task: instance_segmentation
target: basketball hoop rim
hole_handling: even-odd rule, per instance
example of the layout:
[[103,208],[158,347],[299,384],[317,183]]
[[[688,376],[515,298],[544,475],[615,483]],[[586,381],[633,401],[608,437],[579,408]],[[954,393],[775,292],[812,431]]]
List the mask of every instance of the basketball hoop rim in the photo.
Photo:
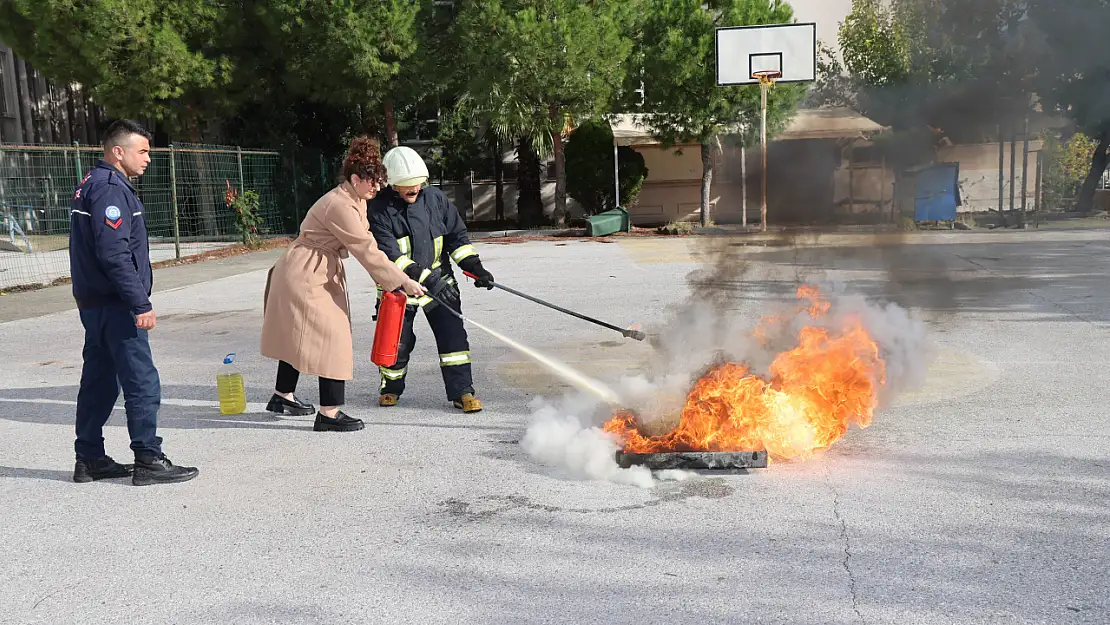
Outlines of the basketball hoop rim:
[[773,84],[774,81],[782,77],[782,72],[775,70],[763,70],[763,71],[752,72],[752,77],[758,79],[760,83],[767,84]]

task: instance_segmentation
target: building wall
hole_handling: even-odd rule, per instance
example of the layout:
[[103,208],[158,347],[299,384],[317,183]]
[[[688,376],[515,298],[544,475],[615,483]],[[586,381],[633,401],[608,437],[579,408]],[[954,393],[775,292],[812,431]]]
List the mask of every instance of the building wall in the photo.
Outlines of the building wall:
[[[841,213],[887,210],[893,196],[892,188],[885,191],[885,202],[880,202],[884,183],[892,186],[893,176],[878,166],[862,162],[849,174],[846,146],[836,140],[772,141],[768,146],[767,210],[769,223],[826,223],[836,220]],[[630,208],[634,224],[647,226],[681,220],[700,220],[700,189],[702,174],[700,146],[692,145],[666,150],[656,146],[638,146],[650,171],[635,205]],[[747,150],[724,145],[713,153],[714,169],[710,195],[711,216],[714,222],[725,224],[742,223],[746,214],[748,223],[760,222],[762,203],[762,154],[758,147]],[[856,201],[849,202],[849,182]]]
[[635,149],[642,154],[649,172],[648,180],[655,183],[696,180],[700,182],[702,174],[701,149],[699,145],[689,145],[671,149],[664,149],[657,146],[637,146]]
[[[701,147],[697,145],[685,145],[667,149],[656,146],[635,146],[636,150],[643,156],[648,171],[648,175],[634,204],[630,206],[626,201],[621,203],[629,210],[634,225],[654,225],[677,221],[700,219],[700,188],[702,176]],[[719,182],[711,187],[710,205],[715,208],[721,204],[720,193],[729,193],[728,185]],[[719,164],[721,159],[718,155],[715,159]]]
[[[998,208],[999,174],[999,143],[994,143],[952,146],[940,149],[937,154],[937,162],[956,162],[960,164],[959,180],[963,206],[958,207],[958,212],[983,212]],[[1021,142],[1016,143],[1014,163],[1014,178],[1010,179],[1011,145],[1007,142],[1003,147],[1003,190],[1005,207],[1009,209],[1011,187],[1014,192],[1014,209],[1020,209],[1022,184],[1025,184],[1027,206],[1030,210],[1035,207],[1036,181],[1036,165],[1039,153],[1043,148],[1043,141],[1030,141],[1027,172],[1023,172],[1023,146]]]
[[[837,221],[892,219],[895,213],[895,173],[883,162],[870,155],[867,141],[798,140],[771,142],[768,147],[767,206],[769,223],[827,223]],[[630,210],[635,225],[649,226],[675,221],[700,219],[700,186],[702,171],[699,145],[664,150],[657,146],[637,146],[650,170],[637,202]],[[998,143],[986,144],[950,146],[937,150],[936,161],[960,163],[961,212],[985,212],[998,207]],[[717,223],[741,223],[745,196],[739,148],[725,147],[721,154],[714,150],[715,171],[710,195],[711,215]],[[1014,187],[1014,208],[1021,207],[1021,188],[1025,184],[1027,209],[1036,207],[1036,165],[1042,141],[1030,141],[1027,172],[1023,175],[1021,142],[1017,143],[1014,180],[1010,180],[1010,145],[1006,143],[1003,166],[1005,203],[1008,209],[1010,189]],[[759,223],[761,206],[761,155],[758,148],[747,150],[746,185],[748,223]]]
[[[467,222],[487,222],[496,220],[496,184],[483,182],[471,185],[460,183],[436,184],[455,205]],[[519,194],[516,182],[504,182],[503,187],[504,219],[515,220],[517,216],[517,201]],[[541,197],[543,201],[545,215],[550,217],[554,212],[555,183],[551,181],[544,181],[541,187]],[[584,216],[584,210],[574,199],[568,196],[567,201],[568,220]]]

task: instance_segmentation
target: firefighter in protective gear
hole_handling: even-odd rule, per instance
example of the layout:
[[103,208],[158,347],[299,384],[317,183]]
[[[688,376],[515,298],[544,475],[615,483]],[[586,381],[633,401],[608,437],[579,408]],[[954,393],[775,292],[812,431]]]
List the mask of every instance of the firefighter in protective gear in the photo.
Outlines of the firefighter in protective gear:
[[[461,312],[461,298],[451,266],[452,260],[464,271],[477,276],[476,286],[492,289],[493,276],[483,267],[457,209],[439,189],[424,185],[429,176],[425,162],[413,149],[401,145],[387,152],[382,161],[387,171],[389,188],[382,190],[369,204],[371,231],[381,250],[407,274],[456,311]],[[392,367],[379,367],[381,377],[379,406],[395,406],[404,390],[408,361],[415,344],[414,322],[418,310],[423,309],[436,340],[447,398],[457,408],[467,413],[478,412],[483,408],[473,389],[470,351],[467,333],[462,320],[427,295],[408,300],[397,361]],[[379,288],[378,297],[380,303],[383,292]]]

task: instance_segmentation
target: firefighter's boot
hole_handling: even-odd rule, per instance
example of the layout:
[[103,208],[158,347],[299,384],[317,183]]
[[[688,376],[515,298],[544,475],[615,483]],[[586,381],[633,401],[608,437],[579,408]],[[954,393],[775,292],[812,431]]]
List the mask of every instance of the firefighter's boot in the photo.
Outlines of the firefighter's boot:
[[482,404],[480,400],[475,397],[472,393],[466,393],[461,396],[462,397],[454,402],[454,406],[459,409],[463,410],[464,413],[472,413],[482,411]]
[[395,394],[386,393],[380,395],[379,400],[379,406],[385,407],[389,407],[397,405],[399,398],[399,396]]

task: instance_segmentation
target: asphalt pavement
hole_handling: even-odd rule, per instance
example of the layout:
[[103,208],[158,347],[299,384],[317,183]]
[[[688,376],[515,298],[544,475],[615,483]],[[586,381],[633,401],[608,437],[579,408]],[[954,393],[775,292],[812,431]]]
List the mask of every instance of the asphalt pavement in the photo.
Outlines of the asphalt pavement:
[[[201,265],[177,267],[154,298],[159,324],[151,338],[163,385],[161,433],[172,461],[201,468],[199,478],[184,484],[136,488],[127,480],[72,483],[73,412],[80,372],[82,331],[61,290],[7,295],[0,331],[0,587],[0,624],[141,622],[251,625],[265,623],[691,623],[1092,624],[1110,620],[1110,422],[1108,411],[1110,231],[980,233],[959,231],[900,236],[623,238],[605,242],[478,243],[485,266],[504,284],[620,326],[639,324],[652,336],[642,343],[502,292],[463,286],[463,313],[624,393],[630,378],[698,360],[707,346],[733,347],[764,313],[789,303],[799,282],[827,283],[919,317],[914,341],[903,340],[901,311],[885,307],[884,345],[925,375],[884,403],[867,429],[853,428],[825,454],[736,475],[699,474],[675,480],[635,479],[604,458],[609,449],[589,429],[599,412],[567,398],[577,392],[549,369],[472,326],[470,338],[483,413],[463,416],[446,402],[432,333],[420,317],[407,390],[398,407],[377,408],[378,373],[370,361],[374,283],[349,260],[357,364],[346,411],[368,425],[357,433],[314,433],[311,418],[278,418],[264,412],[277,367],[259,355],[263,284],[272,255],[223,260],[217,273]],[[228,352],[237,353],[251,402],[246,415],[220,416],[214,376]],[[105,434],[110,455],[130,462],[122,397]],[[298,394],[316,404],[316,380],[305,376]],[[527,430],[552,413],[562,428]],[[32,313],[15,298],[30,297],[44,309]]]

